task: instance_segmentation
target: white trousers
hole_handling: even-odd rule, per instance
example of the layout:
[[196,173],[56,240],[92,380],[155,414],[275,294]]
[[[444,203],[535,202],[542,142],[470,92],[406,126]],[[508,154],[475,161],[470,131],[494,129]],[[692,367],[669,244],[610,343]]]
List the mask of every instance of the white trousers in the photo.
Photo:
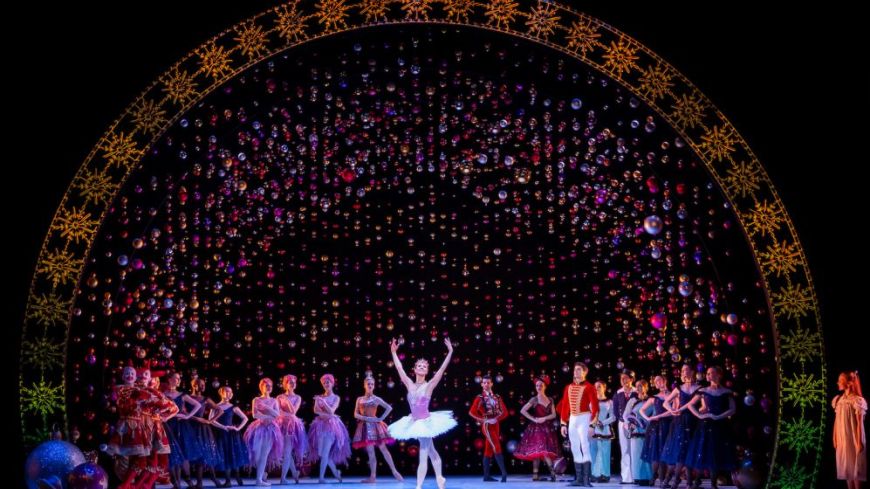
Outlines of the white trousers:
[[591,456],[589,438],[589,428],[591,420],[591,413],[584,413],[577,415],[572,415],[569,417],[568,430],[569,439],[573,458],[575,463],[580,463],[591,462]]
[[618,424],[619,440],[621,455],[621,461],[620,465],[621,471],[621,482],[633,483],[633,478],[631,469],[632,465],[631,450],[629,427],[628,423],[621,421]]

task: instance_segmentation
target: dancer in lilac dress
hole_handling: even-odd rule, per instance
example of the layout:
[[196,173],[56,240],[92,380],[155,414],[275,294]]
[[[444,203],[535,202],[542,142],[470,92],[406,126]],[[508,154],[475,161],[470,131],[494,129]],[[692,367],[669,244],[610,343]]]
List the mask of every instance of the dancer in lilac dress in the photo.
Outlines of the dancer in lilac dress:
[[551,473],[552,481],[556,481],[556,476],[552,462],[560,455],[561,449],[554,423],[557,416],[553,399],[547,396],[546,391],[549,381],[549,376],[542,376],[535,379],[535,387],[537,395],[529,400],[521,409],[520,414],[531,421],[526,427],[514,452],[514,457],[521,460],[531,460],[533,464],[533,481],[540,481],[539,472],[540,461],[544,460]]
[[428,461],[431,460],[436,477],[436,482],[439,489],[444,489],[446,481],[442,474],[442,461],[433,443],[433,438],[446,432],[458,424],[449,410],[429,412],[429,404],[434,389],[441,380],[452,357],[453,346],[448,337],[444,341],[448,349],[448,353],[439,369],[435,373],[431,380],[425,381],[430,366],[425,359],[416,360],[414,368],[415,379],[413,382],[403,369],[398,353],[399,344],[397,340],[393,339],[390,346],[393,361],[401,380],[408,392],[407,397],[411,413],[388,426],[390,435],[397,440],[418,439],[420,443],[416,488],[421,488],[428,469]]
[[256,483],[260,486],[267,486],[271,484],[266,480],[266,468],[280,466],[283,452],[283,436],[277,422],[280,413],[277,399],[270,397],[273,386],[271,379],[264,378],[259,382],[260,396],[252,400],[252,413],[255,420],[247,428],[244,435],[244,440],[248,450],[251,463],[256,469]]
[[[383,420],[391,413],[393,407],[378,396],[374,394],[375,380],[370,374],[364,380],[365,395],[357,398],[354,412],[354,416],[358,421],[352,444],[353,448],[363,448],[367,450],[370,472],[370,476],[360,482],[367,483],[376,483],[377,464],[376,460],[375,447],[379,449],[392,472],[394,477],[399,481],[404,480],[397,470],[387,446],[395,442],[389,433],[386,425]],[[383,407],[384,411],[381,416],[377,416],[378,407]]]
[[293,479],[297,484],[299,480],[299,471],[296,464],[301,464],[307,451],[307,438],[304,425],[301,419],[297,417],[298,410],[301,405],[301,397],[295,393],[297,378],[293,375],[284,375],[282,379],[282,386],[285,392],[275,397],[278,402],[280,415],[278,419],[278,424],[283,437],[283,458],[281,474],[281,484],[289,483],[286,478],[288,471],[292,470]]
[[308,434],[309,450],[309,459],[313,461],[320,460],[319,482],[323,484],[327,465],[331,469],[332,473],[341,483],[342,480],[341,473],[335,466],[339,464],[346,464],[351,455],[350,438],[346,427],[339,417],[335,414],[340,402],[340,397],[333,393],[335,378],[330,374],[326,374],[321,377],[320,381],[325,393],[314,398],[314,412],[318,415],[311,423]]

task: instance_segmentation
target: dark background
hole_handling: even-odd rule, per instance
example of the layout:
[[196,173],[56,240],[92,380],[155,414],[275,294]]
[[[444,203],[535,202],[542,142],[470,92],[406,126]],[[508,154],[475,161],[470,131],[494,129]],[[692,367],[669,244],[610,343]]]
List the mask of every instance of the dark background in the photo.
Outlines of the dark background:
[[[576,7],[631,35],[672,64],[700,88],[737,128],[766,168],[796,226],[807,255],[821,305],[827,356],[829,398],[835,394],[836,373],[849,368],[866,372],[868,363],[857,335],[864,325],[868,267],[861,242],[870,207],[861,175],[866,172],[870,81],[863,66],[868,56],[855,13],[827,2],[814,9],[760,10],[746,1],[699,6],[705,2],[573,2]],[[3,235],[8,246],[5,357],[10,403],[17,412],[7,416],[8,440],[14,440],[9,453],[19,454],[17,399],[18,346],[26,296],[40,246],[57,206],[73,175],[99,137],[137,95],[173,63],[214,34],[276,3],[272,2],[238,2],[231,4],[190,0],[182,2],[167,1],[33,5],[8,14],[4,81],[6,126],[4,159],[6,226]],[[833,449],[827,442],[818,487],[834,487]],[[8,467],[20,482],[23,454]]]

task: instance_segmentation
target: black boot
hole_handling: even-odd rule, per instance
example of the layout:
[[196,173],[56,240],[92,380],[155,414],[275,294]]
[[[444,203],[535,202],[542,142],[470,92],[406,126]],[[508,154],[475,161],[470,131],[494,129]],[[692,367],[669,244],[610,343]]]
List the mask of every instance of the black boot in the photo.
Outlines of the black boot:
[[568,484],[570,486],[582,486],[582,476],[584,469],[584,465],[581,463],[574,462],[575,474],[575,479]]
[[499,467],[502,476],[500,482],[506,482],[507,478],[507,474],[504,459],[503,453],[495,454],[495,459]]
[[497,480],[490,476],[491,457],[483,456],[483,481],[488,482],[492,482]]
[[585,462],[584,465],[584,486],[587,487],[593,487],[591,483],[591,475],[592,463],[590,462]]

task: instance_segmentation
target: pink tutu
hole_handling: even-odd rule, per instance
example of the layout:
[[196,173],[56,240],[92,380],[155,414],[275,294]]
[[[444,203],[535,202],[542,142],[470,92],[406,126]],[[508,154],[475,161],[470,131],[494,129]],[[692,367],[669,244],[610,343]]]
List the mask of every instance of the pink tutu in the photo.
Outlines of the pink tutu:
[[290,443],[292,447],[294,459],[297,463],[301,463],[307,451],[308,444],[304,425],[303,421],[294,415],[283,415],[277,419],[280,430],[285,439],[285,443]]
[[330,416],[321,415],[315,418],[312,422],[309,428],[308,438],[309,448],[309,460],[316,461],[320,459],[319,449],[322,444],[332,444],[329,454],[329,460],[336,464],[346,464],[351,455],[351,450],[349,433],[339,417],[334,415]]
[[267,467],[271,468],[280,467],[283,456],[283,436],[276,420],[272,419],[258,419],[249,424],[244,434],[244,441],[247,447],[252,466],[256,467],[256,456],[271,440],[271,448],[267,460]]

